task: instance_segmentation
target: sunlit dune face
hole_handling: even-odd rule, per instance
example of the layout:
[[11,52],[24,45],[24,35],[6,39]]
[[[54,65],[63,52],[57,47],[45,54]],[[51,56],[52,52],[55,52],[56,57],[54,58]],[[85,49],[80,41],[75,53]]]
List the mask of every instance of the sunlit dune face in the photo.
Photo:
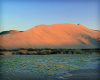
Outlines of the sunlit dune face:
[[[100,34],[100,32],[89,29],[80,24],[77,25],[73,24],[55,24],[51,25],[39,25],[28,30],[21,33],[18,31],[13,30],[9,33],[11,34],[0,36],[1,39],[2,37],[2,45],[0,44],[2,46],[6,48],[33,48],[38,47],[36,48],[40,47],[39,48],[41,47],[44,48],[49,47],[49,48],[51,47],[56,48],[54,47],[65,48],[81,48],[94,47],[98,47],[96,46],[97,42],[97,38],[99,37],[98,34]],[[100,37],[98,40],[100,41]],[[15,33],[17,34],[14,34]]]
[[10,33],[9,34],[19,33],[21,31],[14,30],[10,30]]

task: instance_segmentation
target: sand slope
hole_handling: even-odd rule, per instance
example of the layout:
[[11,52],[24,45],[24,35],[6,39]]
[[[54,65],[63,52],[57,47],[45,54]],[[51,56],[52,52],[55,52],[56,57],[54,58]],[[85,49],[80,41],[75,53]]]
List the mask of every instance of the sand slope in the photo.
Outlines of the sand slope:
[[100,36],[99,38],[100,32],[100,31],[97,31],[89,29],[80,24],[77,25],[73,24],[55,24],[51,25],[39,25],[28,30],[20,33],[13,34],[1,35],[0,38],[1,42],[0,40],[0,46],[2,46],[4,48],[94,48],[99,47],[100,41]]
[[11,30],[9,31],[4,31],[0,32],[0,35],[12,34],[18,33],[23,31]]

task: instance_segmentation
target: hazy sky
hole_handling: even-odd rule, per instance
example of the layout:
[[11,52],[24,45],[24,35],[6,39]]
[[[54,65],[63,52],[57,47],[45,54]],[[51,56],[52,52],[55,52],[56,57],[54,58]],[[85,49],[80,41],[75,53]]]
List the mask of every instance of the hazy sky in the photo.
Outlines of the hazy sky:
[[89,0],[85,1],[75,0],[71,1],[73,0],[68,1],[68,0],[50,0],[33,0],[21,1],[16,0],[12,1],[6,0],[2,0],[1,3],[0,9],[1,13],[0,14],[1,19],[0,28],[1,28],[0,31],[9,30],[27,30],[31,28],[37,26],[35,25],[46,24],[48,25],[51,24],[66,23],[79,24],[79,23],[91,29],[96,29],[94,30],[100,29],[99,22],[99,5],[98,7],[99,1],[93,0],[95,1]]

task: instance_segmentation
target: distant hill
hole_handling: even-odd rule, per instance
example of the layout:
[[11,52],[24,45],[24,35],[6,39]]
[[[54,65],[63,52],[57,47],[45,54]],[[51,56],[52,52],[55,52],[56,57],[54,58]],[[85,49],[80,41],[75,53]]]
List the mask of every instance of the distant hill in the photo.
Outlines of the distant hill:
[[[0,34],[0,46],[2,46],[4,48],[13,48],[11,49],[16,48],[98,48],[100,45],[100,31],[96,31],[91,29],[89,29],[84,26],[80,24],[77,25],[73,24],[69,24],[65,23],[67,24],[61,24],[45,25],[39,25],[28,30],[23,32],[16,31],[12,31],[7,35],[3,35],[1,36]],[[7,33],[6,31],[5,33]]]
[[18,33],[19,32],[23,32],[23,31],[11,30],[9,31],[4,31],[0,32],[0,35],[12,34]]

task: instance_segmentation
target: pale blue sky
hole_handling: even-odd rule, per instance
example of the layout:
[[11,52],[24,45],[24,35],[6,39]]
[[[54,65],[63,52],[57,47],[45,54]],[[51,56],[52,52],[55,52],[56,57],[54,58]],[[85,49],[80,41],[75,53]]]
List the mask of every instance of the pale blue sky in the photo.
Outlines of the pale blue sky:
[[1,19],[0,31],[11,30],[18,30],[22,31],[27,30],[31,28],[37,26],[35,25],[46,24],[48,25],[51,24],[68,23],[77,24],[79,23],[91,29],[96,29],[94,30],[100,29],[99,23],[98,19],[99,21],[98,15],[99,17],[98,10],[99,10],[98,1],[94,0],[95,1],[74,1],[68,1],[62,0],[56,1],[58,0],[53,1],[47,0],[49,1],[39,1],[41,0],[34,1],[36,0],[30,1],[31,0],[27,1],[8,1],[6,0],[1,2],[1,15],[0,13]]

